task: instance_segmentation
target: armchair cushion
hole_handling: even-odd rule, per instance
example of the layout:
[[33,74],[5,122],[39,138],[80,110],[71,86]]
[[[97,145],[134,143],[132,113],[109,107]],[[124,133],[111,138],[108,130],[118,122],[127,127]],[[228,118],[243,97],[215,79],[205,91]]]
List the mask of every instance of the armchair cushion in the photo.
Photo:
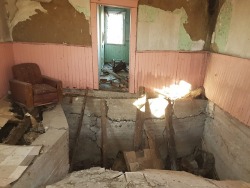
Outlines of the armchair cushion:
[[34,84],[32,87],[34,95],[39,95],[47,93],[57,93],[57,89],[56,88],[51,86],[47,84]]

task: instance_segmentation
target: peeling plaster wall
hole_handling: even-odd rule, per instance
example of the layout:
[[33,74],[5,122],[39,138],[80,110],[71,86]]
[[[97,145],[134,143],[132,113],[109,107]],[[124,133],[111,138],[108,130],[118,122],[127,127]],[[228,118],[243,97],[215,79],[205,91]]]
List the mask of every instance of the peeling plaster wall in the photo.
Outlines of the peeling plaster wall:
[[145,0],[141,0],[138,10],[138,19],[137,42],[137,50],[141,51],[146,50],[188,50],[195,51],[204,49],[204,45],[208,34],[208,20],[207,1],[196,1],[198,0],[190,1],[179,0],[175,1],[169,0],[168,1],[158,0],[153,1]]
[[86,19],[89,20],[90,18],[90,0],[68,0],[71,5],[80,13],[83,13],[84,14]]
[[226,0],[221,9],[218,17],[216,26],[211,47],[214,52],[217,52],[230,55],[246,58],[250,58],[250,19],[249,21],[250,13],[250,1],[240,0]]
[[41,3],[36,1],[28,0],[15,0],[10,1],[6,1],[7,5],[6,6],[8,13],[9,17],[10,29],[13,41],[24,42],[54,43],[74,44],[75,45],[91,46],[91,39],[89,25],[90,10],[90,6],[89,1],[69,0],[54,0],[49,3]]
[[4,4],[4,1],[0,1],[0,42],[11,41],[8,25],[7,20],[7,15]]

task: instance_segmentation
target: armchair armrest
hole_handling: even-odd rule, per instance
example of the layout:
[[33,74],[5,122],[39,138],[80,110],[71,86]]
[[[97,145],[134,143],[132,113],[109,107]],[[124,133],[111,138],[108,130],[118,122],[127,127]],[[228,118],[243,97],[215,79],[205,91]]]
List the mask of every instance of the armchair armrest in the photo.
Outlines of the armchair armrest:
[[14,79],[9,81],[10,85],[11,94],[13,98],[13,100],[24,105],[29,108],[33,107],[33,95],[32,84],[16,80],[15,81]]
[[43,83],[50,85],[53,87],[57,88],[57,90],[59,101],[63,100],[62,99],[62,81],[57,79],[52,78],[47,76],[42,75],[43,81]]

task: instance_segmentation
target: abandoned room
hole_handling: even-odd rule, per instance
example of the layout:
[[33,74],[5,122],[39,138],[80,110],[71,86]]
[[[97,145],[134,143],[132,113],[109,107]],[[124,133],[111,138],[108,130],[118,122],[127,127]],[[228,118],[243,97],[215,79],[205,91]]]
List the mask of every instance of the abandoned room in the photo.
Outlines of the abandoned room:
[[222,188],[250,188],[250,82],[248,78],[250,74],[250,0],[0,0],[0,187],[26,188],[89,187],[150,187],[189,188],[193,187]]

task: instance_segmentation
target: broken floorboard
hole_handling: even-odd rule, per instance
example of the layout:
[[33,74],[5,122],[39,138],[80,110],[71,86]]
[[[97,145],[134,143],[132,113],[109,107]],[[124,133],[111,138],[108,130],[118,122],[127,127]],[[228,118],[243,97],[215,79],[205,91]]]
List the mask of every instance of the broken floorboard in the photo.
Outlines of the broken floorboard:
[[128,172],[124,173],[116,171],[109,170],[105,170],[104,168],[95,167],[90,169],[74,172],[66,177],[66,178],[55,184],[47,186],[46,188],[57,188],[62,187],[66,188],[79,187],[105,187],[124,188],[131,187],[146,188],[157,187],[180,188],[194,188],[192,187],[201,188],[234,188],[238,187],[243,188],[250,188],[250,184],[245,182],[239,181],[218,181],[207,179],[185,172],[174,171],[160,170],[148,170],[136,172]]

